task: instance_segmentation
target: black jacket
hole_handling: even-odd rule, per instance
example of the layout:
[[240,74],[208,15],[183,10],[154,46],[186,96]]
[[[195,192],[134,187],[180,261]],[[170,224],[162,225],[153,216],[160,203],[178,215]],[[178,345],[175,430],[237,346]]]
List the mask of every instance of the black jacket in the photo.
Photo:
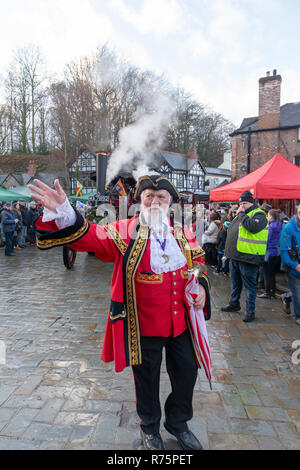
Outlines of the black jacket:
[[227,234],[227,230],[223,228],[220,232],[219,230],[217,242],[217,247],[218,251],[220,251],[224,252],[226,242]]
[[243,253],[237,252],[237,243],[238,239],[239,225],[242,224],[249,232],[253,233],[257,233],[264,229],[267,225],[268,221],[267,220],[266,215],[263,211],[256,213],[254,217],[251,218],[246,214],[259,207],[255,204],[254,204],[244,212],[239,213],[231,223],[227,231],[227,236],[225,248],[225,256],[231,259],[257,265],[261,264],[264,260],[264,256],[258,255],[254,255]]
[[23,207],[20,203],[20,210],[22,215],[23,225],[26,226],[30,225],[30,218],[28,210],[24,205]]

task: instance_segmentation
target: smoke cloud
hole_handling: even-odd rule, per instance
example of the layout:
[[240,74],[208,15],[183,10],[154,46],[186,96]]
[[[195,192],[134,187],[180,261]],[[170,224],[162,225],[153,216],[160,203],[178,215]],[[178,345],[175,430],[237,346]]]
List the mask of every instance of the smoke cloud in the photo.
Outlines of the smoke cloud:
[[[145,100],[146,106],[137,110],[135,122],[122,129],[119,134],[119,144],[112,154],[110,158],[107,170],[107,185],[115,177],[117,176],[121,168],[132,171],[134,165],[134,175],[136,178],[147,171],[147,164],[151,158],[152,153],[161,148],[164,143],[166,132],[171,121],[174,117],[175,111],[175,106],[169,96],[155,92],[155,96],[145,96]],[[149,104],[151,101],[151,108],[149,111]]]

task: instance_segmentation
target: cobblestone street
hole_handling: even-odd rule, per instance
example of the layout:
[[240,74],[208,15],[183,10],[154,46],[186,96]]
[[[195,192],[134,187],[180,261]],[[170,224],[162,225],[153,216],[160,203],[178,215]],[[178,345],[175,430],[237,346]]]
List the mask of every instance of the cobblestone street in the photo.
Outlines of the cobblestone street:
[[[28,247],[13,258],[4,257],[4,249],[0,249],[0,340],[6,351],[6,363],[0,366],[0,449],[140,449],[139,420],[135,411],[135,397],[131,368],[119,374],[114,373],[113,364],[104,364],[99,360],[109,303],[110,281],[112,266],[86,254],[78,253],[74,268],[67,271],[63,264],[61,247],[42,252],[33,247]],[[200,371],[194,394],[194,416],[189,426],[206,449],[300,449],[300,366],[292,363],[293,341],[300,339],[300,328],[295,324],[294,319],[283,312],[280,299],[257,299],[256,322],[245,324],[241,319],[243,312],[229,314],[220,312],[220,307],[228,303],[230,292],[230,281],[222,275],[218,276],[211,272],[213,312],[208,327],[213,365],[213,390],[210,391],[204,372]],[[164,366],[161,384],[162,406],[170,390],[168,377]],[[175,439],[165,431],[162,423],[161,432],[167,449],[179,449]]]

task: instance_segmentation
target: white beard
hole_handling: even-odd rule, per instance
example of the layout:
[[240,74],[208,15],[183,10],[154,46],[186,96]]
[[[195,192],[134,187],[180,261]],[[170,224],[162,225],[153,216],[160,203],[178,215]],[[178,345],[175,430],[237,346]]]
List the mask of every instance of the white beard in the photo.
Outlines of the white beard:
[[[154,206],[159,208],[154,211],[149,208],[147,208],[142,205],[141,210],[141,214],[145,223],[147,224],[150,229],[150,264],[152,272],[158,274],[170,272],[182,268],[186,265],[186,260],[181,251],[172,233],[172,227],[170,227],[169,221],[167,216],[169,208],[169,206]],[[163,250],[161,243],[166,240],[165,248]]]
[[158,232],[162,231],[166,226],[169,226],[169,222],[167,217],[169,206],[159,206],[145,207],[143,204],[141,207],[141,214],[145,222],[149,228],[154,230]]

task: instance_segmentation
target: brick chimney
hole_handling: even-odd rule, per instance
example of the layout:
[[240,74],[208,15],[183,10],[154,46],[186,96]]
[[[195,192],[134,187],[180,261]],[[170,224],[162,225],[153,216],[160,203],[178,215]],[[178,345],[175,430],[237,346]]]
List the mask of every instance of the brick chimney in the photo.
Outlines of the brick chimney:
[[195,159],[195,160],[199,158],[199,157],[195,148],[190,148],[187,155],[188,157],[188,159]]
[[36,174],[37,170],[37,166],[35,161],[34,160],[30,160],[29,163],[27,170],[29,176],[34,176]]
[[270,72],[267,72],[265,77],[259,79],[259,129],[270,128],[274,128],[279,127],[280,119],[280,101],[281,85],[282,79],[280,75],[277,75],[277,71],[275,68],[273,71],[273,75],[270,75]]

